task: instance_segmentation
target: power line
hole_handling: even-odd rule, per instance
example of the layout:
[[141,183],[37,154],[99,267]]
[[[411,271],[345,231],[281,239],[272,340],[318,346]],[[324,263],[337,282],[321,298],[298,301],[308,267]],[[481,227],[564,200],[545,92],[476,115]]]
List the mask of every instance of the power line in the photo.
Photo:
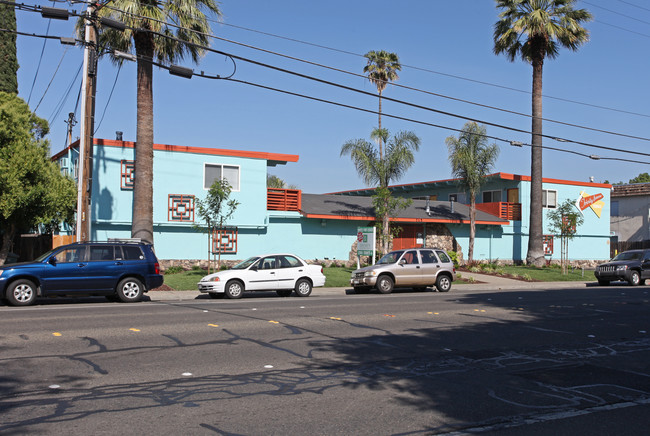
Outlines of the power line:
[[[363,58],[365,57],[361,54],[310,42],[245,27],[223,22],[217,22],[213,20],[208,20],[222,25],[260,34],[288,41],[323,49],[330,51]],[[478,84],[530,95],[533,94],[529,91],[498,84],[491,82],[474,79],[462,76],[406,64],[402,64],[403,67],[451,78]],[[599,105],[570,99],[543,94],[544,98],[551,99],[577,105],[581,105],[598,109],[610,111],[643,117],[650,118],[650,114],[647,114]],[[595,20],[600,23],[631,32],[646,37],[650,38],[650,35],[632,31],[624,28]]]
[[94,134],[96,134],[100,127],[102,123],[107,110],[108,106],[110,102],[114,91],[122,68],[122,64],[120,64],[117,71],[114,82],[112,87],[107,101],[103,111],[102,115],[98,124],[93,133]]
[[[299,58],[261,48],[243,43],[201,32],[195,32],[204,36],[263,52],[279,56],[311,65],[366,79],[367,77],[363,75]],[[389,82],[391,86],[402,88],[460,102],[500,111],[525,117],[532,118],[532,115],[527,114],[467,100],[449,96],[395,83]],[[571,123],[545,118],[540,118],[544,121],[587,130],[594,131],[611,135],[646,141],[650,141],[650,138],[648,138],[589,127]],[[109,9],[135,17],[144,18],[136,14],[130,13],[114,7],[108,6]],[[184,29],[183,27],[171,23],[167,23],[163,20],[151,19],[153,21],[167,24],[168,26],[180,29]]]
[[[163,34],[145,29],[135,29],[137,30],[146,31],[156,35],[199,48],[204,50],[223,55],[246,62],[306,79],[333,86],[376,98],[376,94],[361,90],[304,74],[274,66],[250,59],[230,54],[225,52],[178,39],[169,35]],[[448,116],[459,118],[513,131],[521,133],[531,134],[531,132],[503,125],[448,112],[435,109],[387,97],[382,97],[386,100],[437,113]],[[564,142],[569,142],[580,145],[614,151],[617,152],[634,154],[646,156],[650,156],[650,154],[629,150],[603,146],[562,138],[558,138],[548,135],[540,135],[540,136]]]
[[[378,111],[362,108],[355,106],[297,93],[247,81],[232,78],[225,80],[256,87],[306,99],[368,113],[378,114]],[[612,160],[650,165],[650,162],[644,162],[635,160],[620,158],[596,156],[578,152],[573,150],[561,149],[556,147],[544,146],[540,146],[541,148],[578,155],[584,157],[596,160]],[[382,112],[382,116],[437,128],[458,132],[462,132],[464,130],[446,126],[395,115],[388,113]],[[514,141],[491,135],[478,135],[486,138],[508,143],[517,146],[527,146],[532,147],[532,144]],[[646,156],[650,156],[650,153],[637,153]]]
[[623,0],[618,0],[619,2],[627,4],[643,10],[650,11],[650,8],[645,8],[647,7],[640,6],[631,2]]
[[582,0],[582,2],[591,6],[594,7],[601,9],[619,16],[640,22],[646,24],[650,25],[650,22],[641,19],[628,15],[624,14],[614,10],[597,5],[585,0]]
[[[223,55],[259,66],[267,68],[324,84],[336,87],[376,98],[376,94],[354,88],[344,85],[311,76],[274,66],[250,59],[228,53],[198,44],[180,40],[169,35],[145,29],[138,29],[163,37],[208,51]],[[448,116],[462,119],[517,132],[519,133],[532,134],[532,132],[482,120],[432,108],[388,97],[381,97],[385,100],[436,113]],[[559,138],[542,133],[542,137],[563,142],[569,142],[580,145],[619,152],[646,156],[650,156],[650,154],[624,149],[609,147],[563,138]]]

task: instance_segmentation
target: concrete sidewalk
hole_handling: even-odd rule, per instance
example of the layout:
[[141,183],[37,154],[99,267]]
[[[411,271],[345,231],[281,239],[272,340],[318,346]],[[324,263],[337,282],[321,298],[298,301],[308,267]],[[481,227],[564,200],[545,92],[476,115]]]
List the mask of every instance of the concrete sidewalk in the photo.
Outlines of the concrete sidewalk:
[[[489,291],[515,289],[564,289],[591,286],[596,286],[595,278],[585,275],[585,281],[539,282],[530,282],[464,271],[459,274],[465,279],[469,279],[473,278],[476,282],[467,284],[454,283],[450,292],[454,293],[454,290],[473,291]],[[173,301],[203,299],[210,299],[209,295],[197,291],[199,290],[191,290],[187,291],[153,291],[146,294],[152,301]],[[354,293],[351,287],[322,287],[313,289],[312,296],[345,295]]]

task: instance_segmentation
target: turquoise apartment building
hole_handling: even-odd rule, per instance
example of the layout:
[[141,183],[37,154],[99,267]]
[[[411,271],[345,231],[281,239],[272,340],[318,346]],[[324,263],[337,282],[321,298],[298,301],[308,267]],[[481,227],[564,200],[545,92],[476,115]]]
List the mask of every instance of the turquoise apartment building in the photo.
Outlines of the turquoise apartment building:
[[[267,167],[298,163],[299,155],[159,144],[154,144],[154,242],[157,255],[161,260],[198,260],[206,258],[210,245],[207,234],[196,228],[203,225],[195,211],[195,199],[202,199],[215,178],[226,178],[234,189],[231,196],[240,203],[227,228],[221,230],[216,240],[220,241],[222,259],[232,261],[270,252],[291,252],[310,260],[353,260],[356,252],[357,227],[372,226],[375,219],[371,203],[372,189],[364,189],[317,195],[294,190],[266,189]],[[469,238],[469,209],[455,179],[390,186],[393,194],[414,199],[412,205],[391,221],[402,229],[393,243],[395,248],[434,245],[461,253],[466,252]],[[477,201],[477,235],[474,252],[476,260],[520,261],[526,257],[530,178],[513,174],[497,173],[489,176]],[[94,139],[91,202],[91,239],[130,238],[131,224],[135,144],[127,141]],[[578,202],[583,197],[584,223],[571,243],[569,257],[575,260],[601,260],[609,258],[609,225],[610,185],[575,181],[544,179],[545,212],[568,199]],[[76,176],[79,143],[75,143],[53,156],[63,171]],[[547,235],[548,258],[559,258],[559,240],[555,251],[551,235]]]

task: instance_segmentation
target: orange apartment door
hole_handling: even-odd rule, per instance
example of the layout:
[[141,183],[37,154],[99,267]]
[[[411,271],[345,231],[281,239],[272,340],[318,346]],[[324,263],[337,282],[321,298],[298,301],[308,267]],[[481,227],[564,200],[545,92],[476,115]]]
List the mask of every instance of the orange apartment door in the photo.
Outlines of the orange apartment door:
[[395,250],[412,248],[416,247],[416,241],[417,233],[422,231],[422,226],[412,225],[401,225],[402,230],[400,232],[393,240],[393,249]]
[[512,203],[519,203],[519,189],[517,188],[507,189],[507,202]]

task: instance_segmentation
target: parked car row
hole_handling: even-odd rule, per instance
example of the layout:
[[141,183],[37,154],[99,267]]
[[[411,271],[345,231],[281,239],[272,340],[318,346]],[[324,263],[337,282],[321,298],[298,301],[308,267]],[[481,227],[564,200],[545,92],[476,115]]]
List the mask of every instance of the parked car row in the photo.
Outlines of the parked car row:
[[[115,240],[104,242],[82,242],[61,246],[47,252],[33,261],[0,266],[0,297],[15,306],[33,305],[37,297],[68,296],[104,296],[110,300],[138,303],[146,292],[162,285],[164,280],[152,245],[144,242]],[[324,286],[326,279],[321,266],[311,265],[295,254],[279,253],[251,257],[227,270],[205,276],[197,284],[199,291],[213,298],[226,297],[232,299],[241,298],[244,292],[275,290],[281,297],[287,297],[294,293],[299,297],[309,297],[313,288]],[[441,292],[448,292],[455,277],[455,271],[452,261],[443,249],[420,249],[397,250],[387,254],[375,265],[359,269],[352,273],[350,283],[356,293],[365,293],[374,288],[384,294],[392,292],[393,288],[408,287],[419,289],[434,286]]]

